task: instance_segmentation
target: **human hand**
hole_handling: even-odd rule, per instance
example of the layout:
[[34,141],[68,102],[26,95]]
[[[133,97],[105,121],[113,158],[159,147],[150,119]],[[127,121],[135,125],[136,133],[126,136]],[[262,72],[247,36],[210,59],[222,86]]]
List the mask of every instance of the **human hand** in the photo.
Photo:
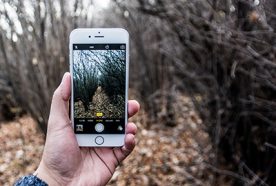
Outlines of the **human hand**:
[[[65,73],[61,83],[54,93],[51,106],[46,141],[43,154],[42,159],[38,168],[34,174],[36,175],[50,185],[106,185],[111,178],[117,166],[131,153],[135,146],[135,136],[137,129],[136,125],[131,122],[127,124],[126,129],[125,145],[122,147],[111,148],[111,147],[92,148],[84,147],[79,147],[72,127],[68,112],[68,107],[71,88],[70,77],[70,73]],[[133,100],[128,102],[128,115],[130,117],[137,113],[140,107],[138,102]]]

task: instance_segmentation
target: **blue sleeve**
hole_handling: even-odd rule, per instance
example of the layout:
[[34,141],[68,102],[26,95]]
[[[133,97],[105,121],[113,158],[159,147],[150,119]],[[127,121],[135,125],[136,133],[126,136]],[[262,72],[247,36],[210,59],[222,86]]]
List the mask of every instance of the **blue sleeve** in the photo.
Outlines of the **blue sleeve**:
[[16,186],[48,186],[48,184],[47,183],[43,181],[39,178],[34,175],[30,175],[22,177],[13,185]]

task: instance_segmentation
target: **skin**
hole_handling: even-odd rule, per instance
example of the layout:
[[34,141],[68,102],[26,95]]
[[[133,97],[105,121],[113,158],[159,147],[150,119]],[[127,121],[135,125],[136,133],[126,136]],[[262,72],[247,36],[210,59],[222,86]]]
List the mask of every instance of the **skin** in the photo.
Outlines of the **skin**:
[[[70,74],[65,72],[61,83],[55,91],[53,96],[48,124],[47,136],[42,159],[39,166],[34,175],[36,175],[50,185],[106,185],[111,178],[117,166],[131,153],[135,146],[135,136],[137,129],[136,125],[130,122],[127,124],[126,129],[125,145],[122,147],[111,148],[111,147],[90,148],[86,147],[79,147],[76,139],[68,113],[68,107],[71,87]],[[140,106],[138,102],[134,100],[130,100],[128,103],[128,115],[131,117],[138,112]]]

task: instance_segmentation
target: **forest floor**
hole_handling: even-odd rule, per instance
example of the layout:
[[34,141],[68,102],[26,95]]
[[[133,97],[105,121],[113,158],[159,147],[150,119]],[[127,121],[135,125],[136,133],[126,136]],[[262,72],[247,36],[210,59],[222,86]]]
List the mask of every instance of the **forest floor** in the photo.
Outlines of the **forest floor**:
[[83,104],[80,100],[74,103],[75,109],[75,114],[78,118],[82,118],[86,117],[91,118],[96,116],[96,113],[103,113],[103,118],[107,117],[110,118],[120,118],[124,117],[124,104],[125,102],[123,97],[118,95],[116,98],[116,103],[112,103],[108,96],[105,94],[101,87],[98,87],[92,99],[92,102],[89,103],[89,110],[85,111]]
[[[176,103],[180,103],[178,113],[175,127],[169,127],[162,124],[162,109],[158,115],[161,120],[154,122],[150,122],[148,115],[142,108],[138,115],[131,119],[138,125],[137,145],[134,151],[123,163],[117,170],[110,181],[108,185],[113,186],[117,185],[121,186],[144,185],[201,185],[203,186],[214,185],[214,175],[216,174],[208,169],[208,163],[213,161],[213,149],[208,134],[204,131],[204,127],[201,120],[196,113],[190,99],[186,97],[179,97]],[[0,155],[0,185],[11,185],[21,176],[33,173],[39,163],[43,151],[44,137],[36,128],[34,120],[30,116],[25,116],[13,122],[2,122],[0,125],[0,144],[1,148]],[[229,185],[226,181],[218,185]]]

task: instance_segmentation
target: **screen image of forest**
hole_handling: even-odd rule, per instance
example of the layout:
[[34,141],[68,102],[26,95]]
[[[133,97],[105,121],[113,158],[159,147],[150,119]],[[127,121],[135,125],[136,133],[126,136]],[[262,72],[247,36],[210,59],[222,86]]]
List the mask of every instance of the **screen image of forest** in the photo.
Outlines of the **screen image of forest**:
[[73,79],[74,93],[73,91],[74,99],[74,118],[124,118],[125,114],[125,97],[126,77],[125,50],[73,50]]

